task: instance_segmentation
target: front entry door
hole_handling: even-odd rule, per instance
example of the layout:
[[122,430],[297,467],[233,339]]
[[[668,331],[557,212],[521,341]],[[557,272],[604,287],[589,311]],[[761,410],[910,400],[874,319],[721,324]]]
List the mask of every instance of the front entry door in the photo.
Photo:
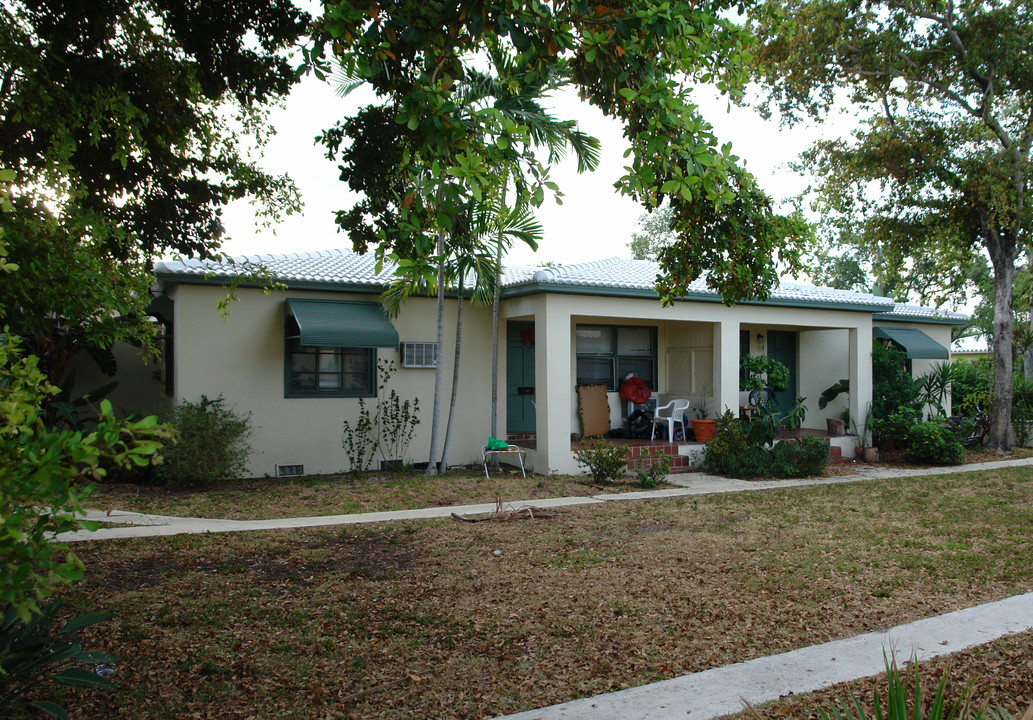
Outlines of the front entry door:
[[796,332],[770,330],[767,335],[768,345],[768,357],[784,364],[789,369],[789,384],[785,390],[770,390],[770,396],[772,401],[783,416],[794,409],[797,393],[797,336]]
[[507,376],[506,380],[507,400],[506,433],[534,433],[536,429],[535,406],[535,350],[534,331],[535,327],[533,322],[509,322],[507,328]]

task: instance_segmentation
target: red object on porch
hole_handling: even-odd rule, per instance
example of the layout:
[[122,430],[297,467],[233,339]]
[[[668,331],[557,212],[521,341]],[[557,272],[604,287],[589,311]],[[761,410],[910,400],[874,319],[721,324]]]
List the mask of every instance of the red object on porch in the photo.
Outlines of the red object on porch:
[[629,401],[638,404],[642,404],[648,401],[651,396],[651,391],[646,383],[636,376],[631,375],[622,382],[619,389],[619,395],[622,400]]

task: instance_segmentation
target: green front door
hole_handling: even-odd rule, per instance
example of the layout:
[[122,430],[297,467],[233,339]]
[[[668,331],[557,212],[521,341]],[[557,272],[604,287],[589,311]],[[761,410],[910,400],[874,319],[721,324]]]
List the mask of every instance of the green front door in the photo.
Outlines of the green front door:
[[770,390],[770,398],[780,412],[784,415],[792,411],[797,395],[797,336],[796,332],[771,330],[767,332],[768,352],[768,357],[784,364],[789,369],[789,384],[785,390]]
[[507,376],[506,380],[507,412],[505,433],[532,433],[536,432],[535,403],[535,359],[534,322],[509,322],[507,328]]

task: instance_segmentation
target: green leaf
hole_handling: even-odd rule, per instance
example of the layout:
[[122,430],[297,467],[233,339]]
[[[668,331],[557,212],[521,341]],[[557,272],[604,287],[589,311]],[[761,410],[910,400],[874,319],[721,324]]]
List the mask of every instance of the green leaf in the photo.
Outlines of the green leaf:
[[58,683],[69,687],[90,688],[115,688],[115,684],[108,679],[90,671],[80,668],[67,668],[54,677]]
[[33,701],[29,705],[47,714],[60,720],[68,720],[68,716],[66,711],[61,706],[49,701]]

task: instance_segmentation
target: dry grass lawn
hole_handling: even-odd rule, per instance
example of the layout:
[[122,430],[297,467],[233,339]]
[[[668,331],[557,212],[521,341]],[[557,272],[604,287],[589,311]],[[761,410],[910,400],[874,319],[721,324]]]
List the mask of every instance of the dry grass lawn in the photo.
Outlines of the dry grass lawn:
[[[95,542],[75,546],[88,568],[86,580],[67,593],[67,603],[78,611],[111,611],[116,617],[93,631],[90,643],[119,655],[117,693],[89,693],[74,718],[483,718],[624,688],[848,636],[1033,590],[1033,468],[573,508],[553,519],[469,524],[443,520],[353,527]],[[1033,641],[1023,635],[1007,661],[1023,661],[1024,686],[985,699],[1014,709],[1033,693],[1029,669]],[[811,707],[778,707],[771,716],[809,717]]]

